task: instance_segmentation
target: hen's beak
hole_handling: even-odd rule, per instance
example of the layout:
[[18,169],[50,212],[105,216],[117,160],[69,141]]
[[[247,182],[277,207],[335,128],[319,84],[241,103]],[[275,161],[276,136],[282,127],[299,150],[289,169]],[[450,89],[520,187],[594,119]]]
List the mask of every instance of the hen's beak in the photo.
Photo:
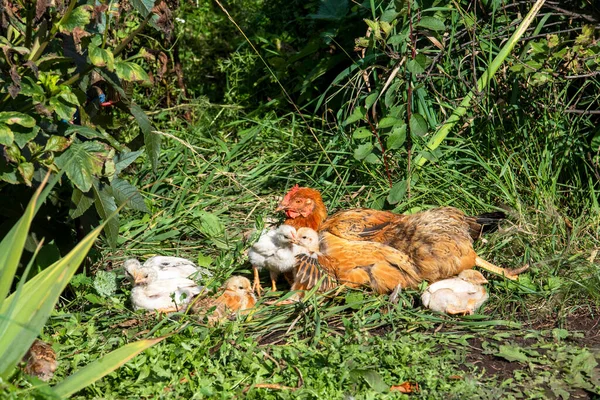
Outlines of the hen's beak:
[[282,203],[281,202],[275,210],[276,212],[285,211],[287,206]]

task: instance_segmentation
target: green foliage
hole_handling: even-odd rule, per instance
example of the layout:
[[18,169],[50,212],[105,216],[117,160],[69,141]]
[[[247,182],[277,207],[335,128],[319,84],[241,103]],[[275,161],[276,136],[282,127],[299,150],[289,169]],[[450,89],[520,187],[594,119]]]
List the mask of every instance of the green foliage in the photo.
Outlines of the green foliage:
[[[116,4],[97,4],[93,1],[71,1],[62,5],[56,5],[45,2],[26,2],[22,5],[2,9],[2,17],[7,25],[2,41],[5,50],[0,61],[0,143],[4,156],[0,162],[0,183],[32,185],[44,170],[64,170],[72,188],[76,211],[73,215],[82,215],[93,203],[103,219],[116,208],[116,204],[126,204],[132,199],[134,209],[145,209],[135,188],[130,185],[126,187],[117,177],[122,170],[116,171],[115,164],[118,159],[140,154],[129,149],[125,140],[117,134],[129,114],[135,118],[144,137],[145,148],[155,168],[160,150],[160,139],[147,116],[131,97],[130,88],[134,82],[149,84],[148,65],[141,60],[148,54],[139,44],[131,45],[148,22],[166,35],[170,34],[168,8],[155,8],[152,1],[135,1]],[[114,219],[107,230],[109,242],[115,245],[118,232],[118,220]],[[71,196],[61,199],[67,206]],[[126,12],[132,6],[138,13]]]
[[[5,255],[0,261],[0,274],[2,284],[0,288],[0,335],[2,339],[0,346],[0,376],[4,381],[15,372],[15,368],[43,328],[62,292],[94,243],[104,226],[100,225],[81,241],[72,251],[26,283],[27,272],[21,280],[12,294],[8,295],[8,291],[15,277],[15,273],[33,217],[50,192],[41,193],[47,180],[44,180],[27,207],[23,216],[8,234],[0,243],[0,254]],[[87,366],[59,384],[53,390],[49,390],[47,394],[63,397],[74,393],[114,370],[135,355],[163,339],[139,341],[123,347],[106,356],[102,360]],[[50,188],[57,182],[60,176],[56,176]],[[107,284],[97,286],[106,289]],[[26,270],[31,269],[31,261]],[[103,279],[100,275],[97,279]]]

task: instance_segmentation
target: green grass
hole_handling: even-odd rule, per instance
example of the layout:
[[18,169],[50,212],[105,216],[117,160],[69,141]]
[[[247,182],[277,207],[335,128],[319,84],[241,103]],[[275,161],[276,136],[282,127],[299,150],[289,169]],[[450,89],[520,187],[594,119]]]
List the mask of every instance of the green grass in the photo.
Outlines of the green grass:
[[[191,126],[171,125],[165,132],[181,139],[168,139],[158,174],[153,176],[146,161],[130,167],[129,177],[144,192],[151,214],[125,213],[117,251],[100,244],[103,259],[93,268],[117,273],[120,289],[104,298],[94,287],[94,277],[78,276],[46,327],[43,337],[55,344],[60,363],[57,380],[116,348],[137,339],[175,333],[107,377],[77,394],[75,398],[326,398],[406,398],[388,388],[409,381],[420,387],[410,398],[567,398],[592,398],[600,393],[598,322],[600,271],[595,255],[598,248],[598,214],[584,187],[561,190],[551,158],[536,149],[550,147],[542,136],[530,150],[512,154],[499,145],[491,156],[475,137],[449,140],[438,163],[422,170],[409,200],[397,206],[399,213],[439,205],[454,205],[472,214],[504,207],[510,216],[498,232],[487,235],[476,247],[483,257],[505,267],[532,266],[517,284],[491,276],[490,299],[476,317],[452,318],[431,313],[420,308],[418,291],[404,291],[399,306],[388,303],[387,297],[363,291],[344,291],[327,296],[310,296],[301,304],[279,307],[262,305],[249,317],[211,327],[186,315],[156,316],[132,311],[128,299],[130,287],[123,279],[122,261],[130,256],[145,259],[157,253],[187,257],[216,272],[208,287],[217,288],[232,273],[251,276],[244,252],[266,223],[276,223],[279,217],[272,212],[279,196],[294,183],[320,188],[331,210],[354,206],[381,206],[386,180],[373,166],[357,162],[347,149],[351,139],[324,131],[319,136],[325,148],[338,148],[328,156],[336,161],[335,169],[319,151],[300,121],[292,116],[265,115],[261,121],[206,112],[206,118]],[[26,378],[18,375],[12,385],[29,388]],[[279,385],[277,389],[256,387],[257,383]],[[12,396],[12,389],[4,387],[5,395]]]

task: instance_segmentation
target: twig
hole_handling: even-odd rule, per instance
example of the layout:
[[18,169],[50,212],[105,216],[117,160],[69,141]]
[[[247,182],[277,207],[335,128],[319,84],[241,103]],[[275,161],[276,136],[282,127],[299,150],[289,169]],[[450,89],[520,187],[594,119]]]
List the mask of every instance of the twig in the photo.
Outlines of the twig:
[[[407,84],[408,85],[407,92],[407,133],[406,137],[407,159],[407,164],[406,195],[410,199],[411,194],[410,180],[412,164],[411,166],[412,150],[412,131],[410,127],[410,122],[412,115],[412,100],[413,96],[412,77],[412,73],[410,78],[408,79]],[[408,1],[407,6],[407,17],[409,21],[409,37],[411,53],[411,60],[415,61],[416,55],[416,39],[414,35],[414,30],[412,20],[411,5],[412,1]]]
[[243,393],[247,393],[251,388],[262,388],[278,390],[289,390],[294,391],[298,389],[296,388],[282,385],[278,384],[271,384],[263,383],[261,384],[257,384],[251,385],[247,387],[243,390]]
[[393,184],[391,176],[387,159],[387,153],[380,136],[377,130],[371,122],[369,118],[367,112],[366,118],[367,122],[369,125],[373,134],[374,134],[378,141],[381,148],[382,154],[382,158],[386,172],[387,177],[389,182],[390,188],[394,185]]
[[581,115],[600,115],[600,110],[590,110],[572,109],[567,109],[563,111],[566,113],[571,113]]

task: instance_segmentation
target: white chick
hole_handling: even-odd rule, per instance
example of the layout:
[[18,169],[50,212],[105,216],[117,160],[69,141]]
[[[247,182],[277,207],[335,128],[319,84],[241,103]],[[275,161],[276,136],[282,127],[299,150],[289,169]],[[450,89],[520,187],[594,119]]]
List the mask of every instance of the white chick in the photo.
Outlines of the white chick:
[[270,275],[273,291],[277,291],[276,284],[277,277],[281,273],[292,272],[296,262],[295,256],[300,253],[307,250],[293,243],[296,239],[296,229],[289,225],[281,225],[281,226],[262,235],[259,239],[248,251],[248,256],[254,270],[254,283],[253,288],[258,292],[262,291],[259,280],[258,270],[266,267],[270,271]]
[[135,309],[140,309],[155,310],[159,312],[174,312],[182,310],[186,307],[194,296],[202,292],[204,288],[197,285],[193,280],[185,278],[171,278],[173,279],[157,280],[137,285],[132,289],[131,296],[131,301]]
[[159,280],[187,278],[192,278],[197,279],[205,276],[208,277],[212,276],[211,272],[203,268],[197,266],[189,260],[183,258],[166,256],[154,256],[145,261],[143,265],[136,259],[129,259],[124,262],[124,268],[136,285],[149,283]]
[[450,314],[467,314],[472,315],[487,300],[489,296],[482,284],[487,283],[487,281],[482,274],[474,270],[464,270],[457,277],[443,280],[434,283],[427,287],[421,297],[423,305],[434,311]]

